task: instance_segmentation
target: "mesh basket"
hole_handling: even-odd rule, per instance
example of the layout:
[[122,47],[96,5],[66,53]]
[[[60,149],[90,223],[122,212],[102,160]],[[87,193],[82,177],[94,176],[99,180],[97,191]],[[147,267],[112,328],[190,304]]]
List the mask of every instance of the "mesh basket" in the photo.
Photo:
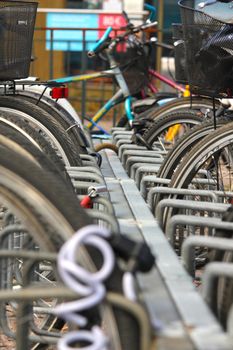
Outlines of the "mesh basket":
[[123,74],[125,80],[131,95],[134,95],[140,92],[147,84],[149,80],[148,75],[149,68],[148,65],[148,55],[145,50],[144,46],[139,42],[126,42],[126,48],[125,52],[121,54],[120,61],[120,69]]
[[182,24],[178,23],[174,23],[173,25],[172,23],[173,42],[174,46],[175,66],[175,80],[179,83],[186,84],[188,83],[187,76],[186,66],[185,53],[183,35],[183,29]]
[[32,43],[37,7],[37,3],[33,2],[19,1],[0,1],[0,80],[8,80],[24,78],[28,77],[30,67]]
[[180,0],[179,5],[180,5],[183,28],[185,46],[186,64],[188,79],[190,86],[192,92],[202,94],[213,96],[233,96],[233,24],[226,23],[216,19],[200,11],[193,9],[194,1],[190,0]]

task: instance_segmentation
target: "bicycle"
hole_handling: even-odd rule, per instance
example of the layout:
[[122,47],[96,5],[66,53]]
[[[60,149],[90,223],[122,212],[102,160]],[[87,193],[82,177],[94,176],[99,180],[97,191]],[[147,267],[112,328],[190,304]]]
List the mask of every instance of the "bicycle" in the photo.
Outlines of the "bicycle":
[[[7,86],[12,85],[14,88],[14,82],[9,82],[9,80],[22,79],[28,76],[31,57],[31,51],[35,19],[36,15],[37,3],[33,2],[14,1],[13,3],[5,1],[1,3],[2,21],[2,29],[1,60],[2,68],[0,74],[0,78],[4,86],[2,93],[7,93]],[[63,158],[66,164],[81,165],[80,153],[85,153],[85,147],[81,146],[80,138],[78,143],[77,133],[74,129],[68,136],[66,131],[71,125],[70,119],[57,115],[55,120],[48,113],[37,106],[32,105],[28,102],[14,96],[1,96],[1,108],[2,114],[6,111],[17,113],[20,119],[26,118],[29,123],[38,131],[39,129],[48,138],[53,146]]]
[[[149,131],[142,130],[142,138],[149,147],[148,140],[153,140],[153,133],[152,128],[154,131],[154,142],[158,135],[156,132],[156,125],[158,124],[162,126],[163,118],[165,121],[169,114],[175,111],[184,110],[189,108],[200,111],[200,114],[203,114],[204,120],[216,114],[216,117],[223,116],[228,107],[231,107],[231,100],[224,98],[217,101],[217,94],[215,93],[210,96],[209,103],[209,107],[207,107],[208,101],[204,101],[204,96],[202,102],[199,98],[195,100],[195,93],[202,95],[208,96],[210,92],[204,85],[206,80],[201,66],[196,65],[195,64],[189,47],[187,50],[188,54],[187,58],[188,64],[193,67],[195,65],[195,69],[189,70],[189,80],[187,77],[187,71],[185,79],[190,83],[191,92],[193,92],[194,96],[192,96],[190,101],[184,99],[174,100],[165,104],[165,106],[160,107],[156,110],[148,113],[146,118],[157,121],[149,125]],[[179,121],[177,118],[177,124],[174,124],[174,128],[168,129],[168,134],[165,138],[171,141],[173,137],[175,141],[175,136],[179,136],[180,129],[179,128]],[[180,62],[178,65],[178,80],[183,80],[184,67],[179,67]],[[179,43],[190,40],[192,42],[194,41],[190,32],[189,37],[185,38],[180,37]],[[182,60],[179,55],[183,55],[184,46],[182,52],[178,52],[178,61]],[[192,51],[197,52],[198,43]],[[225,91],[222,95],[226,96],[229,92]],[[211,75],[214,80],[213,74],[206,72],[206,74]],[[203,94],[200,87],[203,83]],[[214,2],[207,3],[206,1],[205,6],[209,4],[213,4]],[[194,36],[195,23],[193,29]],[[195,89],[195,84],[197,85],[197,89]],[[230,82],[226,83],[230,86]],[[180,45],[177,43],[176,47]],[[193,78],[194,83],[191,82]],[[205,64],[203,61],[203,67]],[[201,61],[199,56],[199,61]]]
[[[110,63],[113,69],[108,70],[97,73],[80,75],[77,76],[55,79],[55,82],[60,83],[68,83],[104,77],[116,78],[122,92],[118,91],[96,114],[87,125],[87,129],[93,129],[109,110],[119,103],[123,102],[127,96],[125,104],[126,114],[129,121],[133,121],[133,115],[130,106],[132,102],[129,103],[130,98],[130,94],[133,95],[140,93],[147,84],[153,93],[157,92],[157,89],[149,82],[148,75],[154,76],[182,93],[185,91],[185,88],[168,79],[151,69],[148,70],[147,59],[144,52],[143,45],[135,36],[136,33],[142,32],[151,27],[155,26],[156,22],[148,24],[145,24],[135,27],[128,21],[128,26],[125,28],[126,32],[111,39],[110,38],[111,29],[108,29],[100,40],[93,49],[96,53],[106,53],[107,59]],[[117,45],[122,42],[129,42],[129,51],[132,47],[132,54],[127,60],[128,63],[119,64],[114,57],[114,51]],[[148,6],[149,11],[151,11],[151,20],[153,20],[154,14],[154,7]],[[174,94],[163,94],[157,98],[174,97]],[[127,88],[123,82],[122,76],[126,81]],[[93,56],[95,52],[90,52],[88,56]],[[119,74],[123,75],[118,78]],[[119,69],[123,72],[119,73]],[[115,66],[120,68],[114,68]],[[135,75],[137,78],[135,81]]]
[[[191,131],[187,136],[183,138],[171,152],[161,169],[159,176],[164,176],[170,180],[167,191],[162,192],[156,196],[154,206],[158,205],[159,201],[168,198],[172,200],[178,199],[177,208],[167,208],[164,212],[162,222],[164,229],[168,231],[168,226],[172,216],[179,214],[183,211],[178,207],[178,203],[188,199],[188,195],[197,194],[195,199],[201,201],[201,195],[198,196],[198,191],[206,191],[220,196],[218,202],[225,203],[231,203],[232,198],[232,114],[230,110],[228,113],[229,117],[225,119],[205,124]],[[221,95],[222,92],[227,92],[230,96],[232,74],[229,66],[223,67],[228,70],[225,75],[223,74],[220,80],[214,80],[214,75],[212,77],[210,90],[210,82],[206,83],[209,75],[213,68],[221,69],[221,65],[225,58],[233,61],[228,49],[226,55],[222,54],[227,44],[227,49],[233,45],[231,40],[226,41],[225,31],[228,29],[232,32],[232,26],[216,19],[196,9],[190,8],[190,2],[184,1],[180,1],[186,33],[186,38],[191,39],[194,33],[201,35],[198,28],[203,31],[199,44],[196,38],[194,57],[200,58],[201,72],[195,75],[190,70],[191,82],[191,89],[198,90],[203,90],[207,88],[208,93]],[[229,309],[232,304],[232,299],[227,291],[232,290],[232,280],[224,276],[215,286],[216,290],[216,300],[211,305],[220,319],[224,327],[226,327],[226,321]],[[213,55],[216,53],[215,67],[209,66],[205,68],[206,61],[202,58],[207,55]],[[217,257],[222,261],[232,262],[232,253],[225,253]],[[177,226],[176,236],[177,238],[176,247],[181,246],[184,239]],[[217,1],[208,1],[202,4],[202,8],[206,5],[211,5]],[[188,64],[193,65],[193,58],[190,54],[188,57]],[[193,215],[201,215],[199,210],[195,211],[195,207],[193,204]],[[198,26],[193,23],[190,24],[190,19],[198,20]],[[169,188],[175,190],[169,194]],[[187,195],[184,194],[187,188]],[[187,221],[187,231],[189,226]],[[208,234],[206,229],[204,234]],[[210,231],[210,234],[216,234]],[[199,55],[200,49],[202,53]],[[216,216],[221,215],[216,213]]]
[[[205,137],[211,129],[214,130],[224,123],[228,122],[228,125],[225,126],[223,130],[227,130],[230,126],[229,122],[231,121],[231,112],[228,112],[229,116],[223,120],[208,122],[201,126],[195,129],[185,136],[169,154],[158,175],[172,180],[169,186],[176,187],[178,183],[177,181],[184,181],[183,184],[178,186],[180,188],[187,187],[189,182],[191,187],[191,181],[194,181],[194,170],[196,175],[198,169],[196,161],[199,157],[200,153],[199,152],[201,145],[205,148],[204,144],[208,139],[211,145],[211,135]],[[201,39],[199,43],[197,40],[197,34],[195,37],[195,48],[193,54],[193,56],[201,49],[207,47],[207,43],[212,40],[213,44],[218,32],[220,32],[224,24],[197,10],[190,9],[189,2],[181,1],[180,5],[183,10],[183,17],[185,28],[184,32],[189,40],[187,44],[193,43],[194,38],[192,34],[198,32],[199,28],[203,24],[203,31],[206,30],[206,36],[200,31]],[[190,83],[191,81],[190,87],[197,91],[200,86],[200,91],[205,88],[205,80],[200,79],[201,71],[198,76],[193,74],[194,58],[189,54],[188,68],[191,78]],[[146,135],[146,141],[152,144],[156,141],[158,136],[156,124],[156,125],[149,130]],[[224,85],[218,85],[218,80],[213,87],[216,89],[214,93],[219,92],[224,90]],[[182,169],[186,168],[186,163],[194,166],[192,172],[190,167],[185,176],[181,175],[183,173]],[[229,161],[229,169],[231,168],[229,155],[230,157],[230,151],[224,153],[225,163]],[[212,161],[207,162],[207,158],[203,157],[203,165],[210,166],[210,172],[215,168],[211,169]],[[224,183],[218,185],[221,174],[215,176],[217,189],[224,185]],[[210,34],[208,33],[209,27],[204,25],[206,22],[214,24],[212,25]],[[155,201],[155,206],[161,198],[165,197],[160,193]],[[194,23],[190,24],[190,19],[199,20],[198,25]],[[188,162],[193,151],[195,155],[191,162],[192,165]],[[228,78],[224,83],[224,79],[222,80],[226,87],[230,86]],[[212,156],[219,153],[216,149],[213,153],[209,152]],[[217,136],[221,133],[221,129],[215,132]],[[219,115],[226,109],[222,108],[219,113]],[[207,80],[209,75],[206,72],[206,78]],[[214,177],[210,175],[209,179],[213,179]],[[190,52],[190,46],[186,49]],[[203,138],[204,139],[198,143],[198,141]],[[184,180],[186,175],[188,180]],[[206,3],[212,4],[212,1]],[[219,65],[221,64],[221,60],[219,60]],[[202,62],[203,66],[205,63],[203,60]],[[223,48],[225,43],[223,40]],[[218,169],[222,169],[220,165]],[[164,119],[169,118],[169,115]],[[198,184],[198,179],[195,180]],[[218,113],[215,117],[218,117]],[[206,183],[204,186],[208,186]],[[170,216],[172,211],[170,211]]]
[[[22,95],[26,95],[25,99],[29,99],[30,102],[34,102],[41,107],[42,107],[53,115],[55,118],[57,120],[63,124],[65,128],[69,130],[69,135],[73,140],[73,141],[79,149],[81,153],[85,152],[85,147],[88,147],[88,144],[82,136],[81,128],[79,122],[73,120],[68,116],[64,116],[62,117],[57,115],[56,111],[50,107],[47,106],[47,102],[43,96],[38,96],[34,93],[28,92],[21,92],[17,91]],[[143,70],[142,75],[144,78],[136,83],[135,86],[136,87],[132,86],[131,93],[139,92],[139,88],[138,84],[141,86],[145,85],[145,80],[147,80],[147,74],[144,68],[141,63],[136,67],[138,64],[136,59],[135,62],[135,66],[126,67],[126,72],[122,74],[126,76],[128,75],[131,76],[127,83],[132,85],[132,73],[133,73],[135,68],[135,73],[138,74],[138,68]],[[114,105],[119,103],[124,100],[123,96],[118,97],[117,93],[113,98],[113,100],[108,101],[98,113],[94,117],[94,123],[90,123],[86,127],[93,128],[95,122],[101,119]],[[86,75],[82,76],[64,78],[56,80],[56,83],[75,81],[84,80],[91,78],[100,77],[104,76],[111,73],[105,71],[101,73],[95,73],[89,76]],[[131,30],[122,36],[117,37],[114,46],[116,46],[117,41],[124,41],[129,34],[132,38],[132,30],[133,26],[129,23],[129,27],[131,27]],[[136,52],[139,47],[139,54],[144,56],[140,42],[134,38],[132,41],[136,46]],[[128,103],[128,118],[132,120],[134,116],[131,110],[130,103],[126,102],[126,106]],[[178,89],[183,92],[184,88],[174,83],[170,82],[166,80],[167,83],[172,85],[174,88]],[[151,70],[148,71],[152,74],[154,74],[161,79],[161,76]],[[161,114],[161,108],[156,108],[157,115]],[[155,113],[151,118],[147,111],[146,114],[149,115],[149,119],[155,119]],[[203,106],[206,108],[208,105],[203,99]],[[106,38],[102,39],[105,41],[108,40],[109,33],[107,33]],[[123,125],[128,119],[123,118]],[[198,99],[197,103],[201,106],[201,101]],[[152,85],[149,82],[149,84],[152,89]],[[164,95],[160,96],[160,98],[165,96]],[[38,104],[36,101],[38,97]],[[134,30],[137,32],[137,28]]]

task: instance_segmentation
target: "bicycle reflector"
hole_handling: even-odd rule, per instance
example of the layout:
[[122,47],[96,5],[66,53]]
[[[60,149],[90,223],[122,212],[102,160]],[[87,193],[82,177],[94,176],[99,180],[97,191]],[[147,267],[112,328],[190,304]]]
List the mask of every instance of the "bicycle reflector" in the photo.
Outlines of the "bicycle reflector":
[[52,88],[50,94],[53,99],[66,98],[68,98],[68,87],[66,87],[62,86],[64,87],[56,87]]

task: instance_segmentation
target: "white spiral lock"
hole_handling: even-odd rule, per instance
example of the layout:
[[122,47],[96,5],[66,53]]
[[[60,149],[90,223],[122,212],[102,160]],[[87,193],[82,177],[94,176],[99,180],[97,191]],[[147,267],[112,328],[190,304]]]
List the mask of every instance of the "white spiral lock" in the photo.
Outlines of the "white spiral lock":
[[[87,319],[78,313],[84,311],[97,305],[102,301],[106,294],[106,290],[103,281],[109,277],[113,270],[115,262],[114,254],[110,245],[105,239],[111,235],[107,229],[93,225],[89,225],[81,229],[70,239],[63,245],[58,255],[58,271],[64,283],[80,296],[84,296],[81,299],[61,304],[54,309],[55,314],[69,322],[73,322],[79,327],[84,327],[87,323]],[[70,332],[60,339],[58,343],[58,350],[72,350],[76,349],[89,350],[108,350],[108,340],[102,330],[99,326],[94,326],[90,331],[80,330]],[[103,259],[102,267],[97,272],[93,273],[86,270],[81,266],[77,264],[77,256],[79,247],[86,244],[93,246],[101,252]],[[87,342],[88,344],[86,347],[76,348],[69,346],[78,341]]]

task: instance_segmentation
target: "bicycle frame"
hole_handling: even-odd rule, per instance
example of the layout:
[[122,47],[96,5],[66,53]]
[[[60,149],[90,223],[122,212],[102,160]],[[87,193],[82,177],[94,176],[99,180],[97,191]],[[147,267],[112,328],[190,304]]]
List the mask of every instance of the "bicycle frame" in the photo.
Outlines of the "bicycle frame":
[[[153,77],[164,83],[172,88],[181,92],[182,93],[183,93],[187,90],[184,87],[178,84],[172,80],[168,78],[156,71],[152,69],[149,69],[149,75]],[[150,90],[154,93],[158,92],[158,89],[151,83],[149,83],[148,86]]]
[[[104,105],[90,120],[86,128],[92,129],[96,126],[106,134],[108,134],[104,129],[98,126],[98,122],[104,117],[107,112],[111,110],[114,106],[124,101],[125,101],[125,110],[129,123],[133,122],[134,117],[131,106],[132,104],[132,97],[126,82],[117,62],[115,60],[113,53],[113,46],[107,47],[104,49],[110,65],[110,70],[105,70],[101,72],[90,74],[85,74],[61,78],[53,80],[54,82],[59,83],[68,83],[82,81],[104,77],[114,77],[118,83],[119,89]],[[147,72],[152,76],[156,78],[165,83],[171,87],[183,93],[184,93],[185,89],[179,85],[155,71],[151,69]],[[112,27],[109,27],[106,31],[102,37],[96,44],[93,49],[93,51],[89,51],[88,55],[91,57],[95,55],[95,51],[108,40],[110,34],[112,30]],[[159,90],[150,82],[146,86],[152,91],[150,92],[155,93]],[[146,97],[144,95],[142,92],[142,97]],[[152,10],[149,8],[150,12]],[[153,25],[155,23],[150,23]],[[153,14],[154,17],[154,11]]]
[[[112,97],[111,99],[107,101],[101,109],[97,111],[97,113],[91,118],[89,123],[87,124],[87,128],[91,129],[98,125],[97,124],[106,114],[109,111],[116,105],[122,102],[123,100],[123,94],[120,88]],[[116,74],[110,69],[111,70],[107,70],[96,73],[86,74],[57,79],[55,81],[59,83],[68,83],[84,81],[90,80],[98,78],[109,77],[113,78]],[[106,134],[108,134],[104,129],[99,127]]]
[[110,64],[113,68],[96,73],[79,75],[56,79],[52,81],[59,83],[67,83],[83,81],[104,77],[110,77],[116,79],[120,88],[104,105],[90,120],[91,121],[87,124],[87,128],[92,129],[96,127],[105,133],[103,134],[109,135],[109,133],[105,130],[102,127],[98,126],[98,122],[105,116],[107,112],[111,110],[114,106],[124,101],[125,99],[125,110],[129,121],[132,121],[134,119],[133,114],[131,110],[131,104],[132,98],[122,73],[116,63],[112,55],[108,52],[108,56]]
[[[120,88],[97,112],[90,120],[88,124],[87,123],[87,128],[91,130],[95,127],[99,128],[103,132],[108,135],[109,133],[97,124],[107,113],[113,108],[120,103],[124,101],[126,97],[131,97],[131,98],[127,100],[126,104],[128,104],[132,97],[130,96],[126,85],[124,88]],[[90,80],[94,79],[107,77],[114,78],[114,77],[118,80],[118,84],[122,85],[126,84],[120,70],[116,68],[111,68],[113,69],[105,70],[100,72],[87,74],[78,75],[55,79],[54,81],[58,83],[70,83]],[[182,93],[183,93],[187,90],[184,87],[178,84],[152,69],[149,69],[150,76],[154,77],[165,84]],[[152,93],[158,92],[158,90],[150,81],[147,86]],[[132,112],[129,112],[129,107],[125,109],[128,116],[129,120],[133,120]]]

